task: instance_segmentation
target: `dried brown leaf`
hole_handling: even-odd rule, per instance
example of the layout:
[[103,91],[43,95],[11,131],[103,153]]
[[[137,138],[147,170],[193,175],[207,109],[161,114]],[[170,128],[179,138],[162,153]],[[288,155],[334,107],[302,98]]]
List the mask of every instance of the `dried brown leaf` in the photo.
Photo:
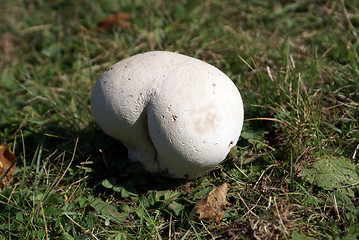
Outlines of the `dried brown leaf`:
[[105,19],[99,22],[97,25],[98,28],[105,31],[110,29],[111,28],[116,25],[118,25],[124,28],[129,28],[131,27],[131,23],[130,21],[133,17],[133,15],[129,13],[125,12],[120,12],[109,16]]
[[14,52],[14,47],[15,37],[11,34],[7,32],[4,32],[1,37],[0,40],[0,50],[3,56],[5,57],[6,61],[10,60],[13,52]]
[[227,183],[223,184],[217,188],[212,190],[206,197],[197,202],[193,209],[191,213],[192,220],[195,216],[201,219],[208,220],[214,220],[219,221],[223,218],[224,214],[224,209],[227,203],[226,199],[228,188],[231,186]]
[[0,182],[0,190],[4,188],[6,184],[10,181],[15,170],[16,165],[15,163],[12,167],[10,166],[15,162],[16,158],[14,154],[12,152],[7,144],[0,146],[0,177],[2,177],[10,167],[11,167],[6,176],[2,179],[2,182]]

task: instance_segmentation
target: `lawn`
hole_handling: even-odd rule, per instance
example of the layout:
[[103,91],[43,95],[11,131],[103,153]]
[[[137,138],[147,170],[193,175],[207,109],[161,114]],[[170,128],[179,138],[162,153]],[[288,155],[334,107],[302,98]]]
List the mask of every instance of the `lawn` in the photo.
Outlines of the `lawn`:
[[[8,144],[17,157],[16,170],[11,180],[0,193],[0,239],[265,239],[359,239],[359,122],[359,1],[331,0],[322,1],[220,0],[193,1],[187,0],[166,1],[162,0],[80,0],[76,1],[60,0],[46,1],[0,0],[0,67],[0,144]],[[217,67],[231,78],[241,93],[244,102],[245,120],[241,137],[224,162],[206,176],[190,181],[169,179],[145,173],[139,164],[128,162],[126,149],[116,140],[109,137],[95,124],[90,107],[90,98],[93,85],[102,72],[115,63],[127,57],[151,50],[163,50],[174,51],[203,60]],[[189,218],[193,205],[222,183],[230,184],[224,218],[219,221]],[[121,12],[116,22],[110,23],[107,17]]]

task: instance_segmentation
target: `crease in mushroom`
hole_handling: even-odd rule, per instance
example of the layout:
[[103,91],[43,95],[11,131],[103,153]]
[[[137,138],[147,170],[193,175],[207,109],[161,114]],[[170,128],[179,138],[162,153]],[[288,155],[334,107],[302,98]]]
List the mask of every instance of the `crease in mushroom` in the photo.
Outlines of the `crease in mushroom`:
[[166,173],[170,176],[177,178],[194,178],[205,174],[218,164],[224,160],[229,151],[237,142],[241,132],[243,121],[243,106],[240,94],[236,86],[223,72],[211,65],[197,59],[180,54],[163,51],[154,51],[133,56],[117,63],[104,72],[95,84],[91,98],[91,108],[95,120],[105,133],[121,141],[128,148],[129,159],[133,161],[140,161],[146,170],[153,173]]

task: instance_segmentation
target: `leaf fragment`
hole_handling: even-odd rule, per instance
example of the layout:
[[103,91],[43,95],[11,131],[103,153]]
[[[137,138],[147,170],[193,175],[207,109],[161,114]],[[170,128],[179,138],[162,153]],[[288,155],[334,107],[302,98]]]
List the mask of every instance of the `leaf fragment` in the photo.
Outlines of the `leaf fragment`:
[[133,17],[133,15],[129,13],[125,12],[121,12],[114,14],[110,15],[106,18],[98,23],[97,26],[100,29],[104,31],[108,30],[113,27],[113,26],[118,25],[124,28],[129,28],[131,27],[131,23],[130,21]]
[[350,160],[343,157],[338,157],[327,155],[317,160],[313,165],[304,166],[300,171],[299,175],[312,184],[314,184],[326,190],[331,191],[337,189],[343,193],[347,195],[353,197],[355,192],[351,188],[356,186],[359,181],[359,177],[356,171],[355,164],[350,161]]
[[7,32],[5,32],[2,34],[2,38],[0,40],[0,48],[6,57],[8,58],[14,50],[14,46],[13,44],[15,37],[11,34]]
[[223,184],[215,189],[214,189],[204,198],[197,202],[192,211],[190,215],[191,219],[193,219],[196,217],[206,220],[214,220],[219,221],[223,218],[224,214],[224,209],[227,204],[226,198],[228,189],[231,186],[227,183],[223,183]]
[[88,200],[90,202],[90,206],[95,209],[95,210],[99,216],[105,220],[105,224],[107,222],[109,225],[110,221],[113,221],[119,223],[120,223],[128,217],[128,213],[121,213],[116,206],[110,203],[104,201],[98,198],[95,198],[91,196]]
[[[2,190],[11,179],[14,172],[15,171],[16,163],[15,164],[16,157],[12,152],[7,144],[3,144],[5,145],[0,146],[0,179],[3,179],[0,183],[0,190]],[[6,175],[6,176],[3,175],[7,174]]]

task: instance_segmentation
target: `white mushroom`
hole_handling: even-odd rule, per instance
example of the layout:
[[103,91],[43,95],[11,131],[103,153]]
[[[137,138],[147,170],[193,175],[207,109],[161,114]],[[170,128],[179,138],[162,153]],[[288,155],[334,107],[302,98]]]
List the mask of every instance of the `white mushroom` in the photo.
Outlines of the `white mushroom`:
[[244,112],[241,96],[233,82],[222,72],[215,67],[197,59],[176,53],[161,51],[155,51],[136,55],[121,61],[104,72],[95,84],[91,99],[92,113],[98,125],[109,135],[121,141],[128,149],[129,158],[133,161],[140,161],[146,170],[152,173],[164,172],[175,178],[193,178],[203,175],[224,160],[229,151],[237,142],[241,132]]

